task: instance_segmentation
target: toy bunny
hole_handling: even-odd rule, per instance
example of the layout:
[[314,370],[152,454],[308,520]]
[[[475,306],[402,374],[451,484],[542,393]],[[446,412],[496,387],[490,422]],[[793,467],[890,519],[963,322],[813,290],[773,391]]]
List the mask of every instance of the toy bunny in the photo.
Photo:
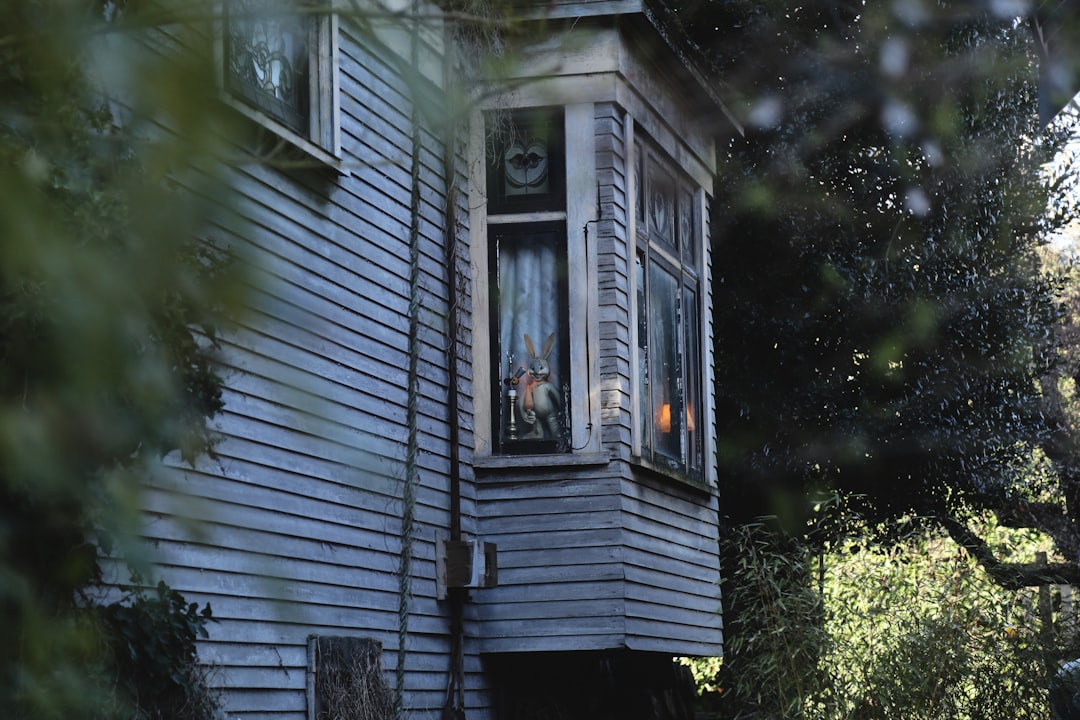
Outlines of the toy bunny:
[[549,380],[550,372],[548,357],[555,343],[555,334],[553,333],[547,338],[541,353],[538,354],[532,339],[528,334],[524,335],[525,346],[531,357],[528,374],[528,383],[525,388],[522,401],[522,417],[527,424],[532,425],[532,430],[524,437],[530,439],[559,439],[562,433],[560,394],[555,385]]

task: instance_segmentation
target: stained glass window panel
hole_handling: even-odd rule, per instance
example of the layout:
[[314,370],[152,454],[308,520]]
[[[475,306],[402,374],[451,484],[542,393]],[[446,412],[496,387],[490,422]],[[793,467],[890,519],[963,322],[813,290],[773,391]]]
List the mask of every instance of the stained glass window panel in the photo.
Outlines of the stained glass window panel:
[[560,210],[565,208],[565,171],[563,117],[561,112],[538,110],[503,114],[493,114],[489,116],[488,128],[491,135],[487,150],[488,200],[490,212],[501,213],[540,210]]
[[684,189],[679,192],[678,207],[678,243],[685,254],[690,255],[687,259],[692,261],[693,250],[696,246],[694,228],[694,201],[693,194],[688,190]]
[[228,88],[233,93],[298,133],[307,134],[310,122],[310,71],[309,67],[313,14],[298,12],[295,4],[282,0],[230,0],[228,6],[226,43]]
[[648,219],[650,236],[655,239],[663,241],[671,245],[675,244],[674,228],[675,224],[674,180],[670,174],[663,170],[656,164],[651,164],[650,169],[650,176],[648,180]]

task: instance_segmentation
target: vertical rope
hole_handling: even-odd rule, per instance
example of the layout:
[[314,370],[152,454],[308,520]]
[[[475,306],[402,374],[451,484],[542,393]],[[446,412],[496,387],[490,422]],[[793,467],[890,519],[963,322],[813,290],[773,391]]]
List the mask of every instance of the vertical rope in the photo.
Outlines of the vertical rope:
[[[422,139],[417,97],[413,97],[410,116],[411,128],[411,180],[409,248],[409,280],[407,398],[407,440],[402,508],[401,546],[398,573],[398,642],[394,712],[396,720],[404,720],[405,668],[407,648],[412,555],[416,493],[419,478],[418,459],[419,376],[420,332],[420,155]],[[414,1],[411,34],[411,68],[419,68],[419,12]],[[411,83],[414,95],[419,91],[419,83]]]
[[[454,30],[448,22],[444,29],[444,100],[447,110],[443,136],[443,170],[445,178],[444,235],[447,260],[447,273],[446,277],[448,297],[446,348],[448,373],[447,405],[448,437],[450,445],[450,538],[455,541],[462,540],[461,518],[460,427],[458,384],[459,333],[462,328],[462,291],[459,269],[457,153],[458,149],[457,116],[461,112],[457,96],[455,44]],[[448,591],[450,610],[450,656],[447,691],[442,711],[442,720],[465,720],[464,645],[464,614],[465,590],[451,587]]]

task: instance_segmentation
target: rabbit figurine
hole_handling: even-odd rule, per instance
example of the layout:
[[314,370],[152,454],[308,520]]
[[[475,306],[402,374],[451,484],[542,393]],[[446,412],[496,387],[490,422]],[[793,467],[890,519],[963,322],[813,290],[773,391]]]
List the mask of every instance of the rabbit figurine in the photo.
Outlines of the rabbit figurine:
[[550,371],[548,357],[555,343],[555,336],[553,332],[547,339],[541,352],[537,353],[534,343],[528,334],[524,335],[525,346],[531,357],[528,374],[528,382],[525,388],[522,400],[522,419],[533,428],[523,437],[529,439],[559,439],[562,433],[560,394],[554,383],[549,381]]

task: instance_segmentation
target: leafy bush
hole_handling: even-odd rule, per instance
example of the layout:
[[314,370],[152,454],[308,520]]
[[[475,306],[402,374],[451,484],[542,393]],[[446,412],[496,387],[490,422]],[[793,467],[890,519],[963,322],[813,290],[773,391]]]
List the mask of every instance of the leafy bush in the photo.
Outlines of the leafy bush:
[[[886,547],[872,543],[870,529],[817,555],[805,544],[761,523],[736,528],[724,545],[730,574],[725,587],[725,624],[728,640],[725,657],[688,660],[706,705],[724,718],[804,718],[818,720],[990,720],[998,718],[1049,718],[1049,686],[1060,661],[1080,655],[1076,610],[1053,601],[1052,588],[1032,588],[1018,592],[1003,589],[964,551],[942,534],[921,530]],[[1001,556],[1013,562],[1032,561],[1052,543],[1039,533],[1001,528],[989,517],[981,520],[979,529]]]
[[[81,600],[83,591],[103,582],[99,550],[145,569],[143,544],[139,538],[142,485],[158,466],[160,456],[176,449],[186,461],[213,450],[214,436],[206,419],[223,408],[216,340],[240,294],[235,265],[213,242],[213,220],[223,213],[229,196],[218,176],[222,129],[210,79],[211,54],[194,52],[183,63],[150,47],[166,37],[182,45],[198,31],[178,24],[158,28],[181,4],[19,0],[0,4],[0,320],[0,654],[0,715],[20,719],[96,720],[111,711],[111,697],[123,690],[101,663],[97,616]],[[178,645],[193,619],[169,593],[134,598],[110,619],[143,622],[155,617],[167,647],[163,658],[189,660]],[[150,640],[131,636],[116,645],[123,652],[143,652]],[[131,668],[163,673],[140,658]]]
[[[867,720],[905,718],[953,720],[1003,718],[1044,718],[1049,716],[1047,689],[1055,662],[1075,642],[1071,629],[1042,624],[1038,613],[1037,590],[1011,592],[995,584],[973,559],[946,538],[933,534],[919,534],[887,550],[851,542],[828,555],[823,586],[829,644],[822,659],[832,679],[827,693],[821,695],[821,717]],[[1015,549],[1030,561],[1045,542],[1031,532],[1006,531],[988,520],[983,531],[1004,550]]]
[[207,684],[207,669],[197,662],[196,640],[208,637],[207,624],[213,620],[209,603],[200,610],[196,603],[187,603],[182,595],[160,581],[152,593],[139,586],[129,588],[123,599],[94,609],[111,659],[109,670],[115,674],[117,694],[118,716],[139,720],[211,720],[217,716],[218,698]]
[[819,666],[819,656],[826,640],[823,622],[824,612],[821,595],[813,584],[813,558],[805,545],[764,522],[734,527],[723,543],[722,550],[731,574],[724,586],[726,656],[719,677],[722,716],[734,718],[804,718],[806,699],[819,693],[825,678]]

